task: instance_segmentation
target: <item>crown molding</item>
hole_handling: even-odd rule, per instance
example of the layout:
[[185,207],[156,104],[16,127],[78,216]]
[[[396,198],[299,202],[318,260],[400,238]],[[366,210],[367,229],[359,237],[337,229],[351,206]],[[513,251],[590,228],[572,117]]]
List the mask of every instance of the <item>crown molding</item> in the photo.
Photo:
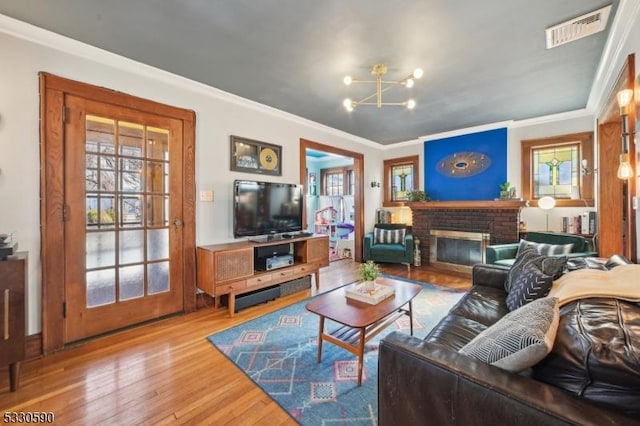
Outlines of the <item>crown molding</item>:
[[514,120],[509,127],[512,128],[528,127],[537,125],[574,119],[593,116],[594,112],[585,108],[582,109],[570,111],[542,116],[529,119],[518,120]]
[[587,109],[591,111],[598,111],[606,100],[605,98],[612,90],[623,62],[625,61],[628,53],[622,51],[632,29],[640,17],[640,1],[636,0],[620,0],[619,4],[612,23],[610,33],[605,45],[587,103]]
[[[5,33],[14,37],[85,59],[123,71],[171,85],[175,87],[237,105],[278,118],[309,127],[322,132],[331,134],[374,149],[381,149],[379,143],[336,129],[316,122],[233,94],[216,88],[119,55],[10,17],[0,14],[0,33]],[[315,137],[301,134],[299,138],[315,139]]]

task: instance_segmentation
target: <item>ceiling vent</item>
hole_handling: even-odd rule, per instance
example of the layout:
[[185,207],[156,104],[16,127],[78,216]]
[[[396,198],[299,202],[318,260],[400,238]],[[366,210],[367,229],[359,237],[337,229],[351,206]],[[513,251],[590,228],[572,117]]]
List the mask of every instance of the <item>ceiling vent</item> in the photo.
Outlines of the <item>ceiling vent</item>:
[[609,5],[602,8],[575,18],[563,23],[550,27],[546,29],[546,45],[547,49],[553,48],[579,39],[596,33],[605,30],[612,5]]

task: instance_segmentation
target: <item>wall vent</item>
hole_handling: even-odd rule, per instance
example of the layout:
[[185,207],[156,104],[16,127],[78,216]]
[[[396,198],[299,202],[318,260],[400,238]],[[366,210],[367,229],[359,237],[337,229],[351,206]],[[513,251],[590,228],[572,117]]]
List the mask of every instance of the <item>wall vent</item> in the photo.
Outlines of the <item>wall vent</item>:
[[605,30],[612,6],[609,5],[602,8],[553,26],[546,29],[546,45],[547,49],[553,48],[579,39],[596,33]]

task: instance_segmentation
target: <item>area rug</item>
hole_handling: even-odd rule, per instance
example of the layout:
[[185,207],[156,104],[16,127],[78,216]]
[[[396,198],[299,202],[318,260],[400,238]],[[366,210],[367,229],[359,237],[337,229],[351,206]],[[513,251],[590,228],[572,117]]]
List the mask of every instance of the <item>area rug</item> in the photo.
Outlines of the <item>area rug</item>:
[[[317,349],[319,317],[305,309],[308,299],[208,337],[209,341],[224,354],[298,422],[303,425],[327,425],[332,424],[377,425],[377,374],[378,346],[380,339],[393,330],[409,331],[409,320],[406,316],[399,319],[367,344],[361,388],[357,386],[357,360],[354,355],[339,347],[327,342],[323,343],[322,362],[317,364]],[[405,279],[392,277],[396,279],[422,284],[423,289],[413,302],[414,320],[414,336],[421,338],[435,325],[462,296],[463,292]],[[325,330],[332,330],[338,326],[335,322],[326,320]]]

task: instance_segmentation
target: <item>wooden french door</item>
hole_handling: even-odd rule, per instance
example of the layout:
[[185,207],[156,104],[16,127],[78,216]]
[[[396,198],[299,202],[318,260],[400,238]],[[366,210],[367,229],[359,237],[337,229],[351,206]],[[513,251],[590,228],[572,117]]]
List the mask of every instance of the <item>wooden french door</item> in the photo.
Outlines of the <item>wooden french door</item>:
[[195,310],[195,114],[190,111],[40,72],[42,165],[41,180],[43,347],[44,353],[61,348],[65,344],[170,314]]
[[183,310],[181,270],[182,221],[180,184],[182,180],[181,161],[181,121],[67,95],[65,102],[68,117],[65,128],[65,204],[66,228],[65,236],[66,304],[65,333],[66,343]]

